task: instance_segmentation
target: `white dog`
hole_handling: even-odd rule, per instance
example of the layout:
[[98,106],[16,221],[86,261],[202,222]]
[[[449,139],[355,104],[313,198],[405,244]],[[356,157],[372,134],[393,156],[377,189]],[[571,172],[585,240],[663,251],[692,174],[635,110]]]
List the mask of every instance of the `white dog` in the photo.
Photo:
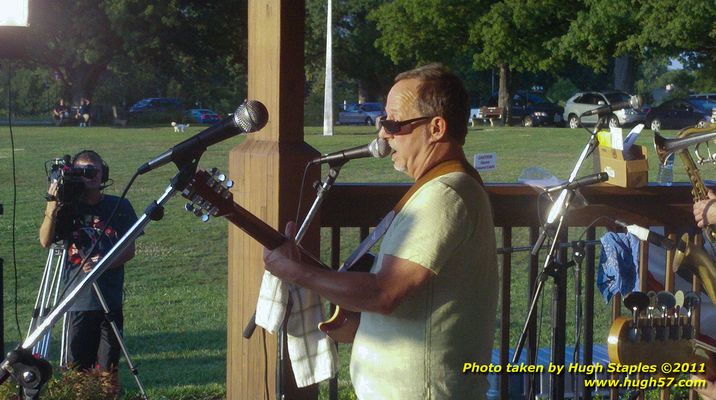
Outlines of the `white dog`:
[[172,122],[171,125],[174,129],[174,132],[177,133],[182,133],[191,125],[187,124],[177,124],[176,122]]

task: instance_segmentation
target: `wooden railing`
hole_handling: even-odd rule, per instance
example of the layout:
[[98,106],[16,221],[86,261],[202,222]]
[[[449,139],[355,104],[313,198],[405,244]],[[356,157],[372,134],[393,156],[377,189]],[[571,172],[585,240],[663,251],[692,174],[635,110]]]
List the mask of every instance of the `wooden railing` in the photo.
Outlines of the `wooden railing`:
[[[689,185],[679,184],[669,187],[651,185],[646,187],[627,189],[605,184],[582,188],[581,192],[588,204],[581,208],[571,209],[565,221],[569,227],[587,227],[603,216],[619,219],[644,226],[664,226],[667,231],[680,231],[693,226],[692,201]],[[529,246],[536,241],[539,231],[539,215],[545,216],[549,205],[546,201],[539,201],[541,209],[538,213],[539,191],[526,185],[514,184],[488,184],[487,188],[492,202],[497,239],[502,264],[500,304],[511,304],[513,296],[524,296],[526,293],[511,293],[510,286],[512,271],[512,249],[518,246]],[[340,262],[340,228],[354,227],[360,230],[360,237],[364,238],[372,227],[385,215],[408,189],[409,184],[336,184],[327,196],[320,215],[321,227],[331,229],[331,262],[334,267]],[[592,364],[594,307],[595,251],[593,246],[587,246],[585,261],[584,304],[584,365]],[[499,323],[500,363],[504,367],[509,361],[509,351],[516,343],[510,343],[510,325],[511,319],[509,307],[501,307]],[[531,328],[525,348],[528,364],[534,364],[536,349],[536,330]],[[530,256],[528,261],[529,275],[529,288],[533,288],[538,270],[538,256]],[[529,243],[513,243],[513,228],[527,228],[529,232]],[[587,230],[586,240],[595,240],[595,227],[608,225],[610,220],[602,219]],[[508,384],[505,373],[500,380],[500,398],[507,398]],[[567,242],[570,238],[565,234],[560,241]],[[584,398],[590,398],[588,391],[584,391]],[[521,325],[523,321],[514,321]],[[597,340],[605,341],[606,337]]]

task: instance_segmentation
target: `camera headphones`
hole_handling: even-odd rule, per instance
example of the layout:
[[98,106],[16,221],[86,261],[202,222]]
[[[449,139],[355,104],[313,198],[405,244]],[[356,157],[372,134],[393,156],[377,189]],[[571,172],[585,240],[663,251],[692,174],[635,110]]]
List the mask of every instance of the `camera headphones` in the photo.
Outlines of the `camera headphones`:
[[102,165],[101,169],[102,177],[101,182],[102,184],[106,183],[109,179],[109,167],[98,153],[92,150],[82,150],[73,156],[71,160],[71,165],[74,165],[77,160],[83,156],[87,155],[94,159],[99,159]]

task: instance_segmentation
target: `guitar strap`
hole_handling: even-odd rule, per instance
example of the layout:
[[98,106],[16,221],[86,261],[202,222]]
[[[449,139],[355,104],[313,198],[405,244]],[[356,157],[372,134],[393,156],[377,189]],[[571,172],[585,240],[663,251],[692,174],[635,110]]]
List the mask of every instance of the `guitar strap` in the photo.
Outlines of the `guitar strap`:
[[344,262],[338,271],[343,272],[348,270],[354,266],[370,249],[374,245],[379,241],[386,232],[396,215],[401,211],[403,207],[418,189],[428,182],[440,176],[454,172],[465,172],[478,182],[481,186],[485,186],[478,172],[464,160],[451,160],[445,161],[435,166],[419,178],[402,197],[394,207],[381,221],[371,233],[365,238],[348,258]]

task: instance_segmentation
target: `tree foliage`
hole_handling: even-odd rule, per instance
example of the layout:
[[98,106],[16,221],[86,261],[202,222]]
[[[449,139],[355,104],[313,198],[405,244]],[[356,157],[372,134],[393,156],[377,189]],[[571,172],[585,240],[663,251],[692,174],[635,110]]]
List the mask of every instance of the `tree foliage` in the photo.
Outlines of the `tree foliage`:
[[53,78],[62,84],[62,96],[76,103],[80,97],[93,97],[101,79],[120,81],[124,78],[141,78],[142,88],[147,92],[138,97],[167,94],[171,91],[176,95],[193,100],[208,95],[222,95],[240,99],[245,93],[246,23],[246,2],[175,0],[140,1],[136,0],[38,0],[31,3],[30,28],[15,30],[2,39],[16,43],[25,50],[15,57],[28,65],[44,66],[53,70]]
[[611,0],[584,0],[583,6],[575,11],[575,17],[570,23],[567,31],[550,42],[550,50],[554,52],[554,58],[563,61],[574,60],[597,71],[604,71],[612,64],[615,57],[625,55],[641,57],[641,49],[635,47],[628,39],[639,32],[640,27],[637,21],[640,0],[632,0],[618,6]]
[[463,63],[469,51],[469,22],[479,17],[485,2],[479,1],[432,0],[397,0],[383,4],[370,14],[370,18],[376,22],[381,35],[376,42],[377,46],[396,63],[405,63],[412,66],[438,61],[450,65],[458,65]]
[[712,68],[716,67],[716,9],[713,2],[698,0],[650,0],[640,2],[636,19],[640,28],[636,34],[629,38],[628,43],[632,49],[644,49],[673,57],[679,56],[684,63],[693,67],[701,67]]
[[[693,88],[714,89],[716,72],[716,7],[701,0],[629,0],[618,5],[608,0],[580,0],[569,2],[554,0],[334,0],[334,90],[344,99],[381,100],[397,72],[428,62],[441,61],[462,76],[472,94],[487,92],[494,69],[502,70],[501,101],[506,101],[508,91],[537,83],[546,85],[563,77],[581,89],[605,87],[606,75],[614,73],[614,58],[626,56],[640,64],[678,57],[694,77]],[[149,96],[176,96],[193,103],[230,111],[246,95],[247,2],[228,2],[216,0],[36,0],[31,3],[31,28],[9,30],[0,28],[0,57],[20,60],[17,76],[18,92],[30,96],[38,91],[76,101],[82,96],[122,105]],[[324,72],[326,0],[306,0],[306,96],[319,104]],[[23,100],[22,107],[30,111],[40,109],[47,101],[47,95]],[[8,55],[11,48],[21,55]]]
[[568,19],[575,11],[576,3],[554,0],[538,1],[516,0],[504,0],[492,4],[487,12],[471,24],[470,33],[470,43],[474,45],[473,50],[474,67],[481,69],[490,68],[505,64],[513,70],[534,72],[547,70],[555,66],[552,47],[557,39],[566,33],[568,26]]
[[[367,101],[378,100],[384,95],[398,69],[390,59],[376,48],[375,42],[379,35],[375,21],[367,18],[368,14],[382,3],[382,0],[366,0],[362,1],[332,1],[333,35],[333,57],[334,89],[338,89],[341,97],[353,99],[361,98]],[[306,26],[306,68],[307,80],[314,92],[322,91],[325,65],[326,22],[327,2],[323,0],[308,0],[306,5],[307,9]]]

